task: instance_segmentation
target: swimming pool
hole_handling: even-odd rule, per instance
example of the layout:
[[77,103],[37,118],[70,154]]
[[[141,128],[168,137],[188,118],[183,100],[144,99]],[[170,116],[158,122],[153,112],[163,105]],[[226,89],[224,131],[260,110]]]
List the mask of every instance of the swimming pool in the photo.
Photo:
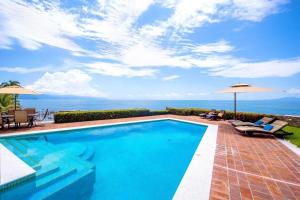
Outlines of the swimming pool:
[[15,199],[20,196],[24,199],[37,199],[41,198],[58,199],[66,198],[85,199],[172,199],[208,126],[172,120],[167,119],[154,121],[133,123],[83,129],[77,129],[22,137],[6,138],[0,140],[4,145],[37,171],[35,178],[1,193],[3,199]]

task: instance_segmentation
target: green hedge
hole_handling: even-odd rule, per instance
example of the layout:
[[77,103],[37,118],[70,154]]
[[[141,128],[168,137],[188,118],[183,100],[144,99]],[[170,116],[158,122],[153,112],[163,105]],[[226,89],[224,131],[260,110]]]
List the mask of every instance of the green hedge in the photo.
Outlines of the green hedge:
[[199,115],[201,113],[206,113],[210,111],[209,109],[195,108],[172,108],[168,107],[166,108],[170,114],[179,115],[189,116],[190,115]]
[[[179,115],[186,115],[184,116],[191,115],[198,115],[201,113],[206,113],[210,112],[210,109],[194,108],[168,108],[167,106],[167,110],[168,110],[170,114]],[[274,117],[276,116],[272,115],[262,114],[247,112],[237,112],[237,119],[244,121],[249,121],[253,122],[258,120],[265,116]],[[234,117],[234,112],[230,111],[225,111],[225,115],[224,117],[226,120],[235,118]]]
[[[83,121],[102,120],[107,119],[123,118],[134,117],[145,116],[162,115],[167,114],[182,115],[186,116],[193,115],[197,116],[201,113],[208,113],[211,109],[193,108],[168,108],[167,106],[166,110],[155,110],[151,111],[147,109],[134,109],[112,110],[106,110],[84,111],[63,111],[54,113],[54,119],[55,123],[79,122]],[[244,121],[251,121],[253,122],[265,116],[276,117],[271,115],[254,113],[244,112],[237,112],[237,119]],[[234,112],[230,111],[226,111],[225,118],[226,120],[234,118]]]
[[169,111],[167,110],[153,110],[149,112],[149,115],[160,115],[169,114]]
[[55,123],[63,123],[72,122],[89,121],[98,120],[111,119],[122,118],[135,117],[144,116],[157,115],[166,114],[169,112],[165,110],[159,111],[151,111],[147,109],[123,109],[121,110],[105,110],[85,111],[63,111],[54,113],[54,119]]

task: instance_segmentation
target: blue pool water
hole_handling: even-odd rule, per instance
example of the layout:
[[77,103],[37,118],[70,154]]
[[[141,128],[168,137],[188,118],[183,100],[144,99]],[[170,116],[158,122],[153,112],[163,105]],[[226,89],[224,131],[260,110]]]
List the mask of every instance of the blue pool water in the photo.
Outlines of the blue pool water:
[[[47,196],[50,191],[56,191],[56,194],[49,197],[51,199],[58,199],[71,197],[77,199],[137,199],[141,200],[148,199],[172,199],[175,192],[207,127],[199,125],[170,120],[159,120],[161,121],[144,122],[68,131],[53,133],[41,136],[33,136],[25,138],[16,138],[2,139],[2,143],[16,153],[26,162],[32,166],[41,166],[38,170],[42,174],[46,174],[31,181],[36,186],[19,186],[3,193],[3,197],[10,199],[21,192],[24,198],[24,190],[31,191],[30,194],[26,194],[28,199],[36,199]],[[60,193],[58,188],[63,188]],[[50,171],[47,175],[44,171]],[[64,178],[58,178],[64,174]],[[23,149],[23,154],[19,149]]]

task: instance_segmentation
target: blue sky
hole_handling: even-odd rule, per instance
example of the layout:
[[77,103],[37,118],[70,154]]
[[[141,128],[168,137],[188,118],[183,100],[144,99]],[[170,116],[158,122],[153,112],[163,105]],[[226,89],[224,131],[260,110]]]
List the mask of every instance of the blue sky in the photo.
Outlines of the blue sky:
[[113,99],[231,99],[232,95],[216,93],[216,91],[235,83],[249,83],[253,85],[276,88],[276,92],[256,94],[241,94],[240,99],[265,99],[295,96],[300,97],[300,2],[295,0],[203,0],[199,1],[181,0],[80,0],[76,1],[66,0],[42,1],[0,0],[0,81],[17,80],[24,86],[48,94],[71,95],[101,97]]

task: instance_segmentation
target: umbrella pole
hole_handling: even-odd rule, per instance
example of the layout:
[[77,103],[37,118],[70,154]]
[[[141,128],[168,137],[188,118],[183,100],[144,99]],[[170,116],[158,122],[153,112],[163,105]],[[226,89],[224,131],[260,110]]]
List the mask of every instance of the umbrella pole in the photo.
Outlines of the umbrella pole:
[[236,92],[234,92],[234,118],[236,121]]
[[16,111],[16,94],[14,94],[14,99],[15,109]]

